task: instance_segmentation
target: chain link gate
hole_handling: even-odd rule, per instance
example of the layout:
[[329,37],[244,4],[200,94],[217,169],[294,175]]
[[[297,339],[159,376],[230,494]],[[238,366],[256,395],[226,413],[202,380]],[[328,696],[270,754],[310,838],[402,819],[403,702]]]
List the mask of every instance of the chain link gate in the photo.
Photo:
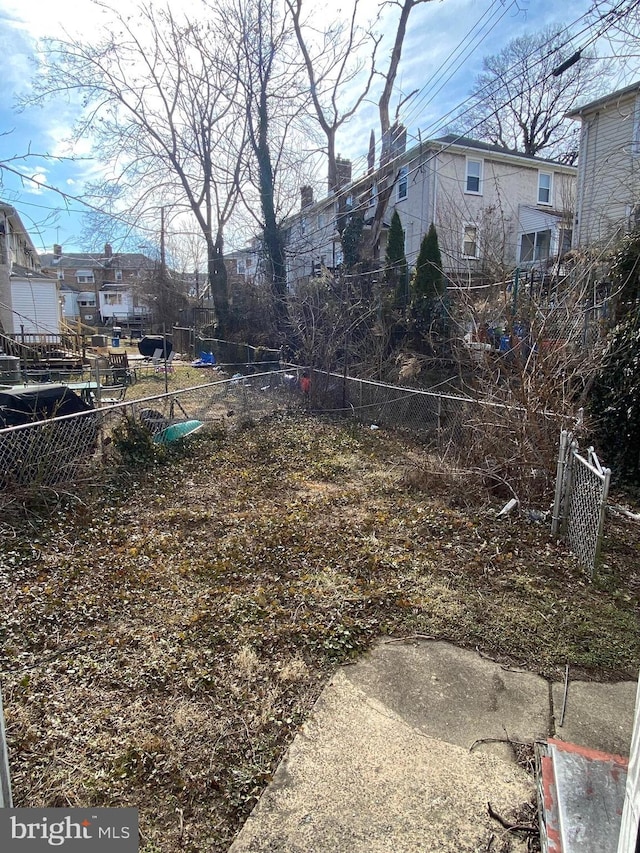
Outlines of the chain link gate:
[[587,449],[587,459],[579,454],[577,442],[570,431],[561,430],[551,534],[564,536],[583,567],[593,575],[599,556],[603,534],[605,513],[611,474],[611,470],[602,466],[592,446]]

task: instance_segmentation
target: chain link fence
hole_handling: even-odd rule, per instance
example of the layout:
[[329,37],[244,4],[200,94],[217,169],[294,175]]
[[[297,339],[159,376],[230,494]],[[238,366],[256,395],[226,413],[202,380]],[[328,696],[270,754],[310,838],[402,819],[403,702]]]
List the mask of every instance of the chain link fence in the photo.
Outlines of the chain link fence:
[[462,438],[464,425],[468,418],[470,407],[477,406],[477,402],[470,398],[444,394],[382,383],[331,373],[313,371],[312,402],[314,408],[326,411],[349,413],[364,423],[371,423],[396,429],[405,429],[424,438],[432,440],[440,446],[453,442],[459,444]]
[[582,565],[593,575],[599,556],[603,534],[605,513],[611,474],[610,469],[602,467],[592,446],[588,448],[586,458],[579,454],[577,442],[570,431],[562,430],[557,465],[556,488],[552,524],[552,534],[564,536]]
[[[506,484],[514,497],[518,488],[532,500],[536,493],[546,495],[553,484],[552,471],[556,445],[539,438],[557,433],[557,414],[529,411],[522,407],[359,379],[335,373],[312,371],[310,395],[300,392],[301,369],[290,365],[289,369],[235,376],[198,386],[121,403],[76,414],[0,430],[0,489],[8,494],[27,485],[53,486],[87,480],[94,465],[104,461],[108,441],[115,427],[128,417],[144,424],[158,441],[169,434],[181,436],[200,426],[219,424],[231,429],[277,412],[306,407],[315,412],[342,413],[362,422],[410,432],[432,446],[441,458],[459,469],[482,474],[485,485]],[[564,535],[584,566],[592,571],[598,558],[611,471],[603,469],[592,447],[586,459],[580,456],[571,433],[563,429],[558,459],[552,533]]]
[[330,411],[341,411],[363,422],[409,431],[431,445],[442,459],[462,470],[473,471],[491,488],[501,486],[512,495],[519,491],[533,501],[552,495],[557,431],[562,422],[562,416],[535,406],[527,408],[520,405],[405,387],[316,371],[313,376],[312,407]]
[[8,493],[26,485],[48,487],[86,480],[90,475],[91,467],[101,461],[113,429],[126,418],[138,420],[148,426],[152,434],[157,435],[170,426],[199,420],[204,426],[219,423],[231,428],[272,413],[303,405],[295,374],[282,371],[271,372],[240,376],[190,388],[121,403],[80,413],[7,428],[0,430],[0,488]]

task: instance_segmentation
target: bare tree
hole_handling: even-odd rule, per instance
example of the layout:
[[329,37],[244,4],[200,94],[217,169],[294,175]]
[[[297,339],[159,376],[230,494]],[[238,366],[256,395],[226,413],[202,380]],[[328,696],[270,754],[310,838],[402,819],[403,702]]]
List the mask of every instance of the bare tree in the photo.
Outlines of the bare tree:
[[638,0],[601,0],[601,2],[594,4],[588,13],[588,19],[592,29],[591,42],[600,37],[602,43],[608,46],[601,49],[601,54],[606,53],[606,59],[612,60],[617,73],[622,70],[631,81],[637,80],[638,60],[640,56],[640,17],[638,13]]
[[500,53],[483,59],[484,70],[477,78],[470,95],[470,105],[459,114],[457,122],[460,131],[516,152],[532,156],[541,155],[571,163],[577,158],[578,140],[575,123],[565,118],[565,114],[580,101],[586,101],[605,90],[610,72],[605,62],[599,61],[593,51],[576,52],[568,41],[565,30],[559,27],[549,27],[537,33],[513,39]]
[[[291,173],[291,137],[295,136],[302,112],[306,110],[308,95],[303,91],[299,61],[291,57],[289,47],[291,33],[278,10],[276,0],[234,0],[233,13],[226,22],[230,39],[237,46],[239,57],[239,82],[245,107],[249,159],[247,173],[250,185],[243,187],[242,194],[247,208],[259,227],[262,239],[265,277],[274,301],[279,337],[284,339],[288,326],[286,297],[287,287],[285,244],[280,222],[283,193],[291,198],[292,187],[288,186],[287,175]],[[252,189],[258,192],[259,205],[252,203]]]
[[[378,103],[383,150],[387,139],[387,145],[390,151],[393,145],[389,135],[396,129],[391,127],[389,111],[391,97],[401,59],[405,35],[410,14],[414,7],[431,0],[389,0],[381,5],[398,6],[401,11],[396,30],[389,66],[384,76],[385,82],[384,88]],[[374,258],[379,258],[379,243],[385,215],[393,189],[397,175],[393,165],[382,158],[382,170],[377,177],[376,205],[368,236],[368,244],[365,250],[367,254]]]
[[[371,30],[362,31],[356,24],[360,0],[353,0],[348,25],[335,25],[323,33],[323,41],[313,57],[303,27],[302,16],[302,0],[285,0],[293,19],[296,35],[303,55],[311,89],[311,95],[317,119],[327,141],[329,185],[330,192],[338,190],[338,174],[336,152],[336,136],[339,129],[351,118],[368,95],[377,76],[381,76],[385,82],[378,104],[383,149],[390,144],[390,135],[395,130],[391,125],[389,110],[410,14],[414,7],[432,0],[386,0],[379,5],[379,9],[397,6],[400,10],[388,67],[384,72],[379,69],[376,58],[381,39]],[[383,170],[376,177],[376,207],[363,254],[376,258],[379,254],[379,242],[385,214],[395,181],[393,169],[382,157]],[[359,91],[347,109],[340,113],[339,104],[345,86],[352,83],[366,68],[366,73]],[[367,47],[371,50],[367,61],[358,58]],[[343,226],[347,224],[349,217],[343,217]]]
[[[330,192],[337,191],[339,182],[337,165],[336,138],[338,130],[351,119],[369,93],[376,71],[375,58],[381,38],[369,30],[364,32],[357,24],[357,17],[360,0],[354,0],[348,22],[334,24],[321,34],[320,42],[314,47],[302,16],[303,0],[284,0],[291,15],[296,36],[304,61],[309,81],[312,103],[317,120],[326,138],[328,159],[328,184]],[[345,91],[363,71],[365,64],[359,55],[368,46],[371,51],[364,82],[347,107],[341,109],[339,102]],[[411,4],[415,0],[406,0]]]
[[129,221],[143,222],[163,205],[175,213],[186,210],[192,215],[207,244],[209,280],[221,334],[230,324],[226,273],[223,254],[223,233],[238,199],[244,159],[246,117],[237,100],[239,78],[236,58],[228,43],[219,37],[221,21],[209,20],[197,24],[185,17],[178,20],[170,10],[141,5],[134,15],[125,15],[105,6],[113,27],[109,35],[93,43],[88,39],[46,40],[44,48],[45,66],[34,82],[35,92],[30,101],[41,102],[62,92],[79,93],[86,108],[75,132],[78,137],[87,135],[93,140],[95,155],[111,168],[106,183],[126,188],[118,208],[126,210]]

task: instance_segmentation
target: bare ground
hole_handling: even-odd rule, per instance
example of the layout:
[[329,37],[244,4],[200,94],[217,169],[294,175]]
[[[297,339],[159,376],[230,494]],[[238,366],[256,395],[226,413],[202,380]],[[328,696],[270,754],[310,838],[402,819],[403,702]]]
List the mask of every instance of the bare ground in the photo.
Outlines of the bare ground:
[[603,564],[592,583],[563,545],[551,539],[548,526],[523,516],[496,518],[497,509],[468,477],[451,478],[411,439],[342,422],[295,416],[274,417],[230,435],[219,429],[191,440],[183,454],[141,471],[114,467],[108,477],[73,500],[49,500],[46,507],[4,519],[0,591],[2,599],[2,684],[15,804],[19,806],[136,806],[140,809],[141,851],[225,851],[334,668],[358,655],[381,634],[443,638],[550,676],[560,676],[567,661],[577,676],[601,679],[636,677],[640,661],[638,523],[618,514],[608,518]]

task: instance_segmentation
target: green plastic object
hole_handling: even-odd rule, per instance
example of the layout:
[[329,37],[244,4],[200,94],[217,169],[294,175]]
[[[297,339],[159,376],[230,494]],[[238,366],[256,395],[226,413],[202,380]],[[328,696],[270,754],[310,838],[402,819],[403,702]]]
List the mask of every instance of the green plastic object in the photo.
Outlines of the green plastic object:
[[168,444],[185,437],[200,429],[205,424],[198,420],[189,420],[173,423],[154,436],[153,441],[159,444]]

